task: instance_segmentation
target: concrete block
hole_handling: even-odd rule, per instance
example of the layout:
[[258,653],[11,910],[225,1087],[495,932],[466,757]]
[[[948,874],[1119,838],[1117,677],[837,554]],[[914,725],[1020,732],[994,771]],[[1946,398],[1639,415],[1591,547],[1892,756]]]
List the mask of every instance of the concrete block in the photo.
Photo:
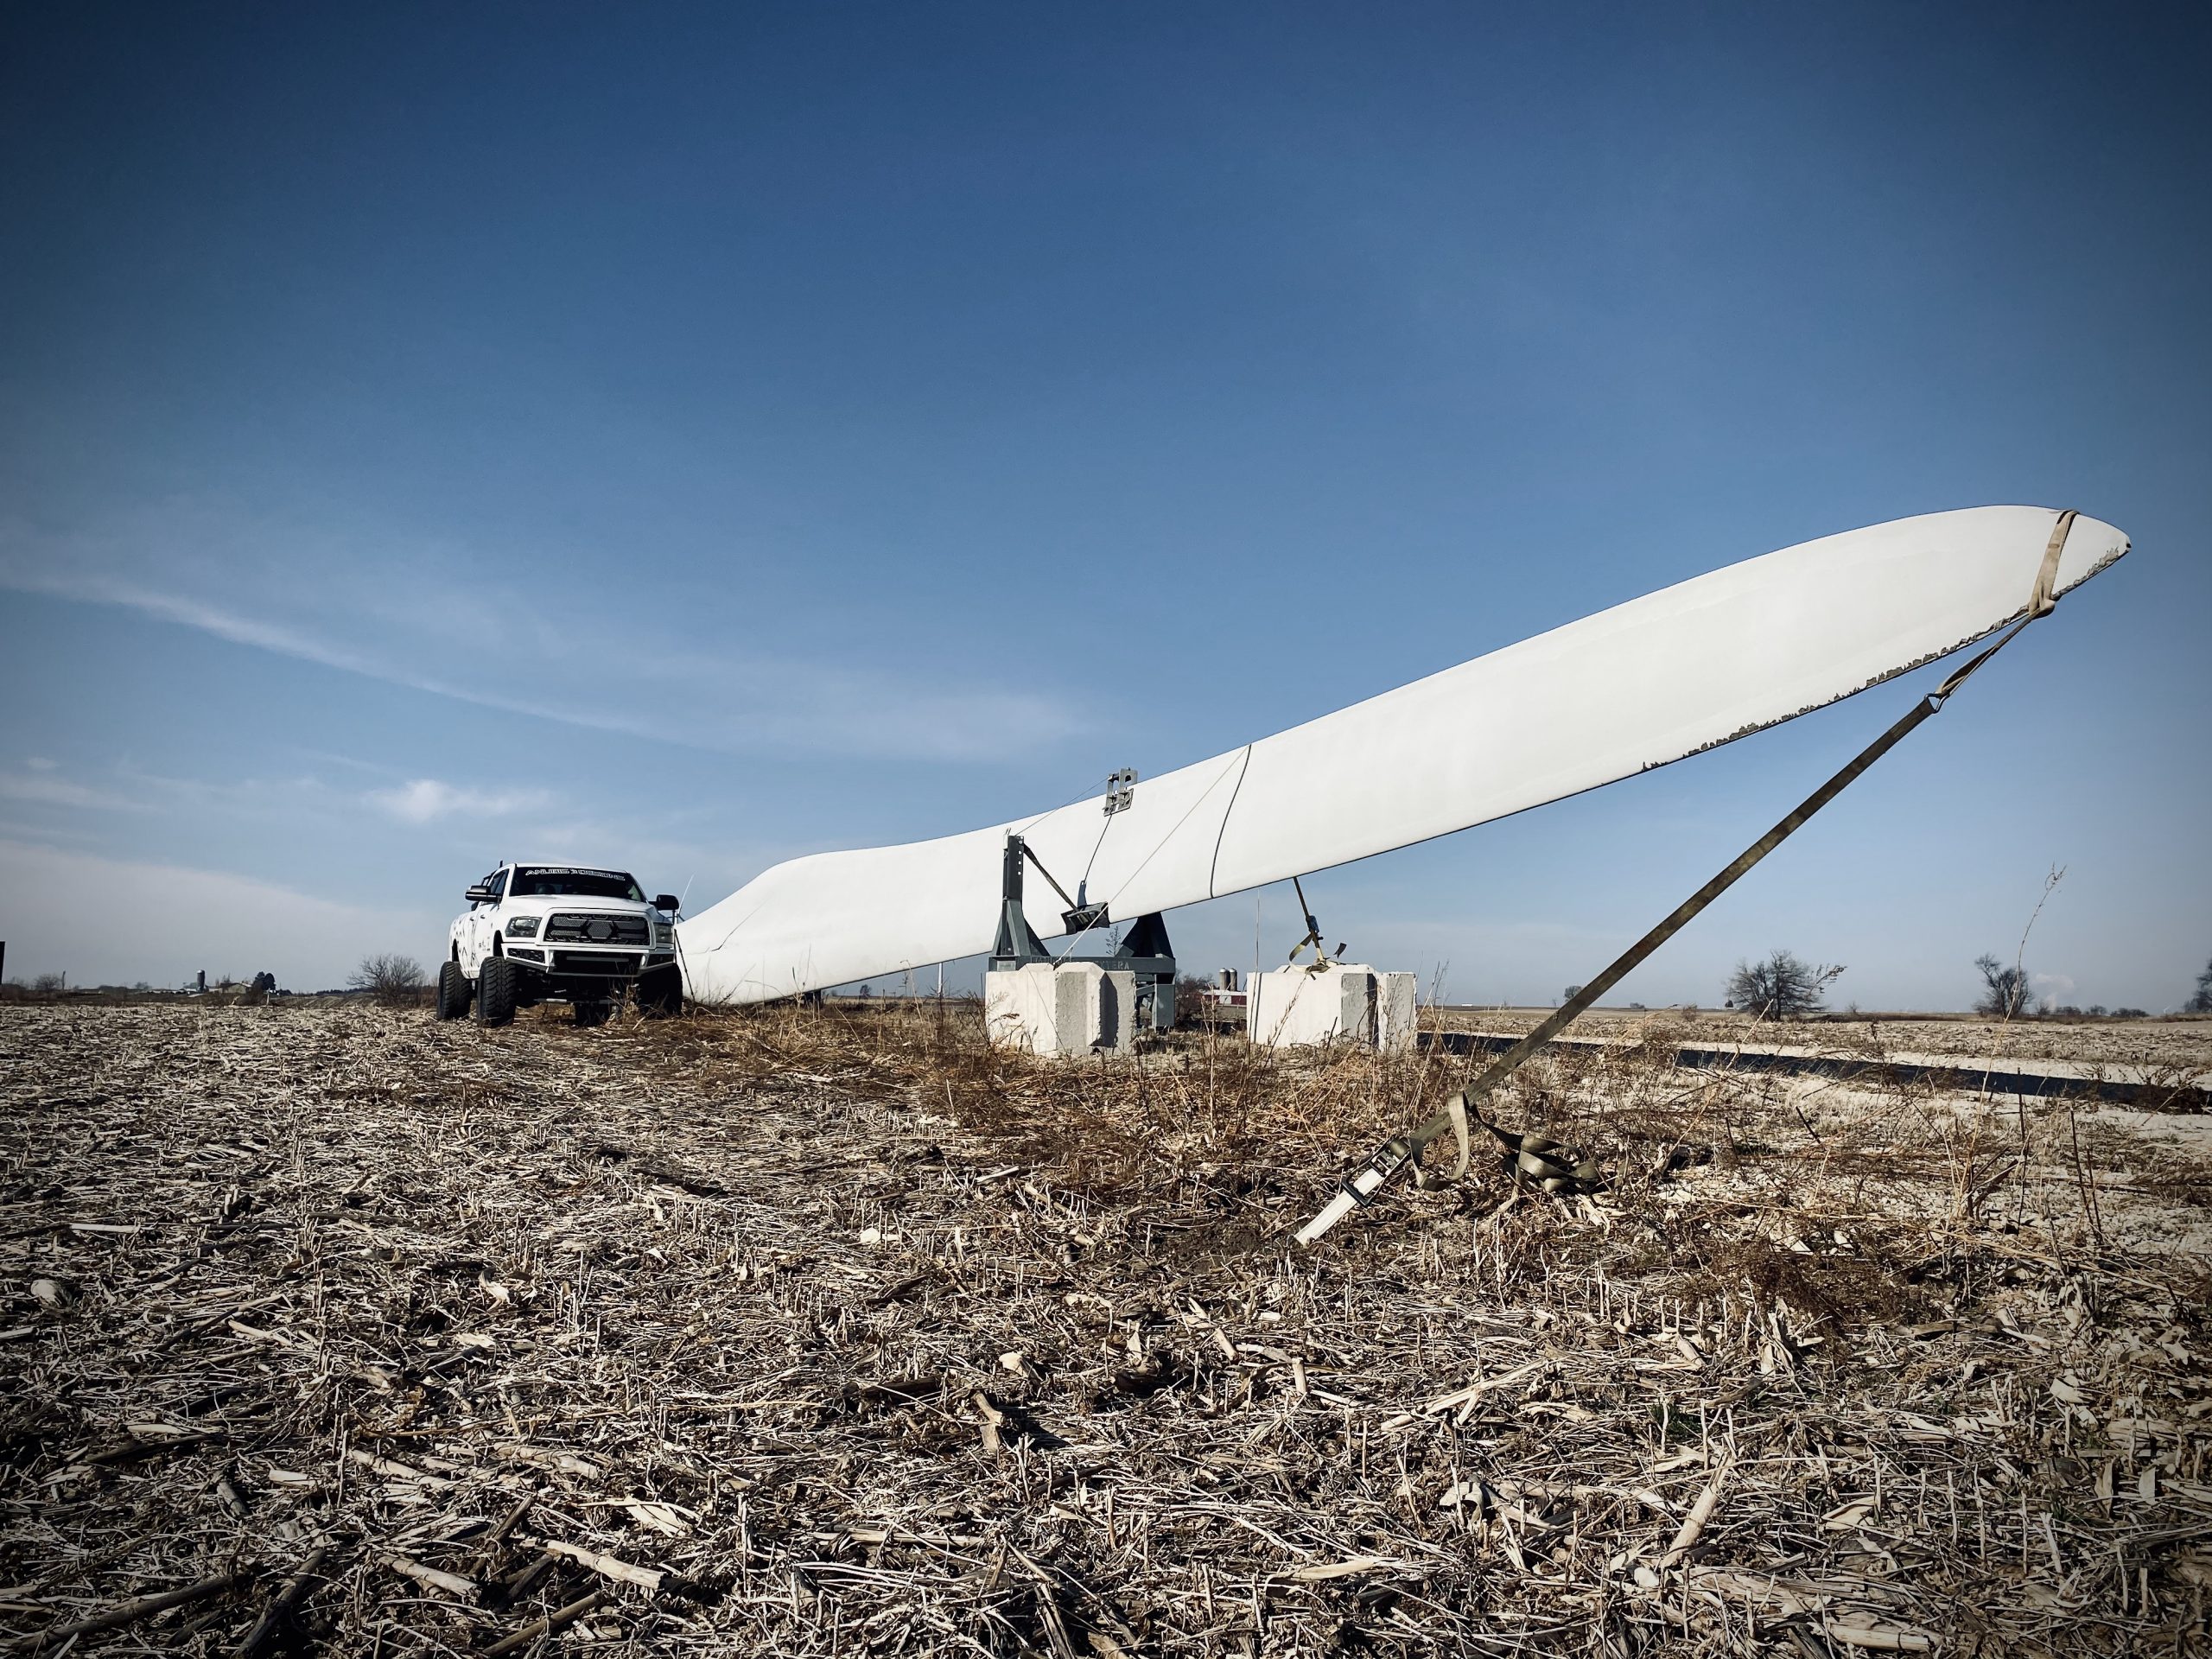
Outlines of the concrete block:
[[1294,967],[1250,976],[1247,1000],[1247,1031],[1253,1042],[1276,1047],[1307,1046],[1340,1040],[1372,1041],[1372,970],[1364,965],[1338,964],[1319,970]]
[[1035,1052],[1057,1052],[1058,1024],[1049,964],[1033,964],[1018,969],[986,971],[983,984],[987,1039],[993,1046]]
[[1316,971],[1295,967],[1251,976],[1246,1003],[1248,1036],[1255,1042],[1277,1048],[1345,1041],[1399,1052],[1414,1046],[1417,1010],[1417,977],[1410,973],[1378,973],[1366,964],[1344,963]]
[[1072,961],[1062,963],[1033,963],[1015,969],[988,971],[984,977],[985,1017],[988,1039],[994,1045],[1047,1056],[1083,1055],[1096,1051],[1117,1053],[1131,1052],[1135,1040],[1135,975],[1127,971],[1107,971],[1092,963]]
[[1138,1025],[1135,974],[1129,970],[1104,970],[1100,973],[1101,995],[1096,1033],[1091,1046],[1097,1050],[1114,1054],[1134,1053]]
[[1412,972],[1382,972],[1376,975],[1376,1041],[1378,1048],[1385,1053],[1411,1052],[1416,1045],[1418,1021],[1418,976]]
[[1340,1009],[1337,1037],[1357,1042],[1371,1042],[1373,1035],[1375,979],[1372,972],[1356,969],[1343,975],[1340,982]]

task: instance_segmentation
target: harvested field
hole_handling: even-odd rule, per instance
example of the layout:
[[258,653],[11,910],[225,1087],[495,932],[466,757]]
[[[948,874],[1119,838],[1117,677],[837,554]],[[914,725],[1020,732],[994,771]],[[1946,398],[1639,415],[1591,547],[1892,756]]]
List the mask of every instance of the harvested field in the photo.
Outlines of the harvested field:
[[1235,1041],[1192,1040],[1134,1061],[1050,1065],[982,1052],[972,1008],[751,1013],[579,1030],[547,1017],[495,1033],[353,1006],[10,1007],[0,1011],[5,1397],[0,1625],[21,1651],[877,1654],[2202,1652],[2211,1554],[2211,1161],[2202,1120],[1676,1070],[1660,1042],[1532,1064],[1496,1109],[1592,1149],[1607,1190],[1568,1200],[1521,1191],[1487,1158],[1459,1188],[1394,1194],[1306,1251],[1289,1237],[1352,1162],[1456,1083],[1434,1060],[1265,1059]]
[[[1849,1019],[1836,1015],[1801,1022],[1765,1022],[1728,1010],[1658,1009],[1636,1012],[1595,1008],[1578,1020],[1572,1030],[1577,1037],[1634,1040],[1657,1030],[1672,1033],[1687,1043],[1801,1046],[1869,1059],[1928,1056],[1982,1063],[2046,1063],[2082,1069],[2109,1068],[2116,1073],[2212,1080],[2212,1016],[2188,1015],[2139,1020],[2031,1018],[2010,1020],[1912,1014]],[[1441,1011],[1449,1028],[1520,1034],[1538,1024],[1550,1010],[1457,1008]]]

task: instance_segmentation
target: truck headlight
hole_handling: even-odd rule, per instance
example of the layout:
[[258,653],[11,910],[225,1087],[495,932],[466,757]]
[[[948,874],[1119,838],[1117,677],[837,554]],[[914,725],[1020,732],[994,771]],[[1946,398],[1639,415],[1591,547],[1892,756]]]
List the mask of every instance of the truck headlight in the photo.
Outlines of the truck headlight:
[[519,938],[534,938],[537,936],[542,918],[532,916],[518,916],[509,920],[505,931],[507,937]]
[[670,947],[672,943],[672,927],[667,923],[657,920],[652,924],[652,942],[654,948],[664,949]]

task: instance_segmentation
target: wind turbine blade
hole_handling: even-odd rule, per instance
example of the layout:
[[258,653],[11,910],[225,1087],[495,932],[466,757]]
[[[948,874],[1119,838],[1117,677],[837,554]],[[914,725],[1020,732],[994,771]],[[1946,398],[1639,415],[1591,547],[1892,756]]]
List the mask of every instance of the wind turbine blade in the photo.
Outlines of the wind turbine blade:
[[[1817,709],[1975,642],[2027,611],[2058,515],[2052,509],[2003,505],[1924,515],[1826,537],[1730,566],[1587,617],[1197,764],[1143,780],[1098,840],[1103,795],[1015,822],[938,840],[812,855],[776,866],[680,927],[690,996],[706,1002],[764,1001],[989,950],[995,931],[1005,835],[1018,829],[1049,868],[1090,867],[1089,891],[1121,918],[1172,908],[1389,851],[1618,780]],[[2111,524],[2077,517],[2065,536],[2052,589],[2062,595],[2126,553],[2128,539]]]

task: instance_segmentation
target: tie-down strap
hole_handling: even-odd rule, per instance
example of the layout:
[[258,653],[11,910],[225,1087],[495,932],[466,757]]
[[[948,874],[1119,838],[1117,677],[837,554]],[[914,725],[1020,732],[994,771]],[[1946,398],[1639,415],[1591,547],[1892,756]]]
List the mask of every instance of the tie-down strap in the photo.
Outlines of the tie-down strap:
[[[1512,1135],[1483,1117],[1477,1105],[1584,1012],[1930,715],[1972,675],[2030,624],[2055,608],[2056,573],[2067,536],[2077,515],[2070,509],[2058,513],[2023,614],[1994,640],[1908,711],[1798,806],[1498,1058],[1440,1112],[1407,1135],[1386,1143],[1340,1185],[1338,1194],[1295,1236],[1300,1244],[1317,1241],[1355,1207],[1364,1207],[1389,1178],[1410,1166],[1417,1187],[1435,1185],[1420,1163],[1421,1151],[1448,1128],[1455,1130],[1460,1154],[1452,1179],[1463,1175],[1470,1160],[1468,1118],[1471,1115],[1504,1146],[1520,1170],[1550,1186],[1551,1179],[1521,1167],[1521,1160],[1535,1153],[1540,1166],[1548,1166],[1542,1151],[1560,1148],[1539,1136]],[[1584,1165],[1561,1166],[1568,1178],[1580,1179]]]

